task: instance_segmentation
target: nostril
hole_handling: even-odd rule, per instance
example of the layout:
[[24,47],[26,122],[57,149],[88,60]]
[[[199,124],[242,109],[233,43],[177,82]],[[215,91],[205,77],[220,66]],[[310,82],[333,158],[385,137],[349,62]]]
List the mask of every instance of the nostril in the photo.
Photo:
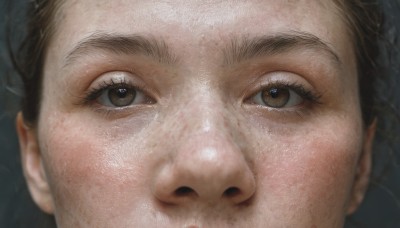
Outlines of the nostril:
[[230,197],[234,197],[240,194],[242,192],[238,189],[240,188],[235,187],[231,187],[227,189],[226,189],[223,194],[225,195],[223,196]]
[[175,190],[175,195],[179,197],[187,196],[195,194],[195,192],[192,188],[184,186],[183,187],[179,187],[179,188]]

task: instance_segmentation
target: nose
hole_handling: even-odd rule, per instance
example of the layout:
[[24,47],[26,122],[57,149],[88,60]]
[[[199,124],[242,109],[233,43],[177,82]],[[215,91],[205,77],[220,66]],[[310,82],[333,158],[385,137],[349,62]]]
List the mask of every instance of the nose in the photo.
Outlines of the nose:
[[217,131],[208,131],[186,139],[182,146],[175,152],[173,158],[161,168],[155,180],[154,188],[153,192],[157,199],[163,203],[175,205],[193,205],[193,203],[207,203],[207,205],[217,204],[225,202],[231,205],[236,205],[247,202],[252,197],[255,192],[256,186],[255,177],[250,167],[250,163],[246,159],[243,152],[238,145],[234,142],[232,138]]

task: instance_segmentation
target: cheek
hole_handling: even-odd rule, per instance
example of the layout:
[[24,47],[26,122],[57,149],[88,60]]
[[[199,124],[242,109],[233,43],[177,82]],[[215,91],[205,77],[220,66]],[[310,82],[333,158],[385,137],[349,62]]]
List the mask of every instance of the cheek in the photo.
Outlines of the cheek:
[[[308,131],[300,134],[299,131],[294,130],[290,133],[283,135],[277,134],[271,137],[268,144],[262,150],[260,162],[257,167],[260,178],[261,188],[267,193],[264,200],[272,203],[269,209],[273,212],[283,208],[290,208],[291,212],[287,211],[282,214],[275,214],[280,217],[287,213],[293,215],[298,214],[300,219],[322,220],[342,219],[349,199],[358,157],[361,150],[360,139],[357,126],[349,126],[338,124],[336,128],[333,124],[327,128],[315,127],[318,131]],[[321,218],[314,218],[316,214]]]
[[[145,177],[149,175],[142,164],[152,164],[152,157],[142,155],[137,151],[142,151],[136,140],[128,139],[129,133],[122,136],[123,132],[131,131],[134,136],[136,131],[129,129],[122,131],[116,127],[109,129],[104,126],[96,126],[89,121],[83,121],[71,115],[65,118],[58,114],[56,121],[49,120],[47,125],[40,133],[40,142],[45,161],[46,170],[50,183],[56,207],[56,215],[65,216],[74,214],[89,221],[97,221],[100,214],[105,219],[112,219],[123,214],[120,212],[139,214],[128,210],[128,208],[140,208],[139,204],[145,204],[142,200],[150,197],[143,197],[150,191],[143,186],[149,186]],[[119,210],[115,210],[115,202],[118,202]]]

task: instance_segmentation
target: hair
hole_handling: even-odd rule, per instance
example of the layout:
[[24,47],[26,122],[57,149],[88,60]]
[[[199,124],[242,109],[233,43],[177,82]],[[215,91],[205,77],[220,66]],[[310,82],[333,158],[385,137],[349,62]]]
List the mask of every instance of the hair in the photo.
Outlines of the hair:
[[26,124],[32,125],[36,125],[38,120],[42,93],[43,69],[47,50],[52,37],[55,31],[57,23],[57,19],[56,15],[61,7],[61,1],[57,0],[34,0],[29,2],[27,13],[27,21],[25,29],[26,34],[17,51],[13,51],[11,47],[11,36],[10,25],[8,25],[7,34],[9,51],[13,65],[22,80],[24,94],[21,101],[21,110]]
[[345,17],[350,34],[353,38],[353,44],[355,49],[357,60],[358,77],[360,96],[360,102],[364,123],[365,125],[369,125],[377,115],[374,109],[376,90],[374,87],[378,74],[379,67],[376,61],[379,55],[379,40],[382,32],[381,27],[383,20],[381,11],[380,11],[376,0],[336,0],[336,2]]

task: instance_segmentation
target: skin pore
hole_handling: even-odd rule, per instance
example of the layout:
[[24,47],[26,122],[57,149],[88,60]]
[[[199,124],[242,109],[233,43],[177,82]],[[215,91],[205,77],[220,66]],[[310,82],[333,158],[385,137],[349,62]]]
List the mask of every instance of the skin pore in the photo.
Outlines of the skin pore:
[[58,227],[343,227],[345,215],[355,211],[362,200],[368,181],[374,125],[366,129],[362,123],[354,48],[342,17],[331,0],[285,1],[268,0],[232,1],[66,0],[57,16],[58,25],[49,45],[45,61],[42,99],[39,120],[36,128],[26,127],[20,114],[17,121],[24,171],[32,197],[42,210],[55,215]]

